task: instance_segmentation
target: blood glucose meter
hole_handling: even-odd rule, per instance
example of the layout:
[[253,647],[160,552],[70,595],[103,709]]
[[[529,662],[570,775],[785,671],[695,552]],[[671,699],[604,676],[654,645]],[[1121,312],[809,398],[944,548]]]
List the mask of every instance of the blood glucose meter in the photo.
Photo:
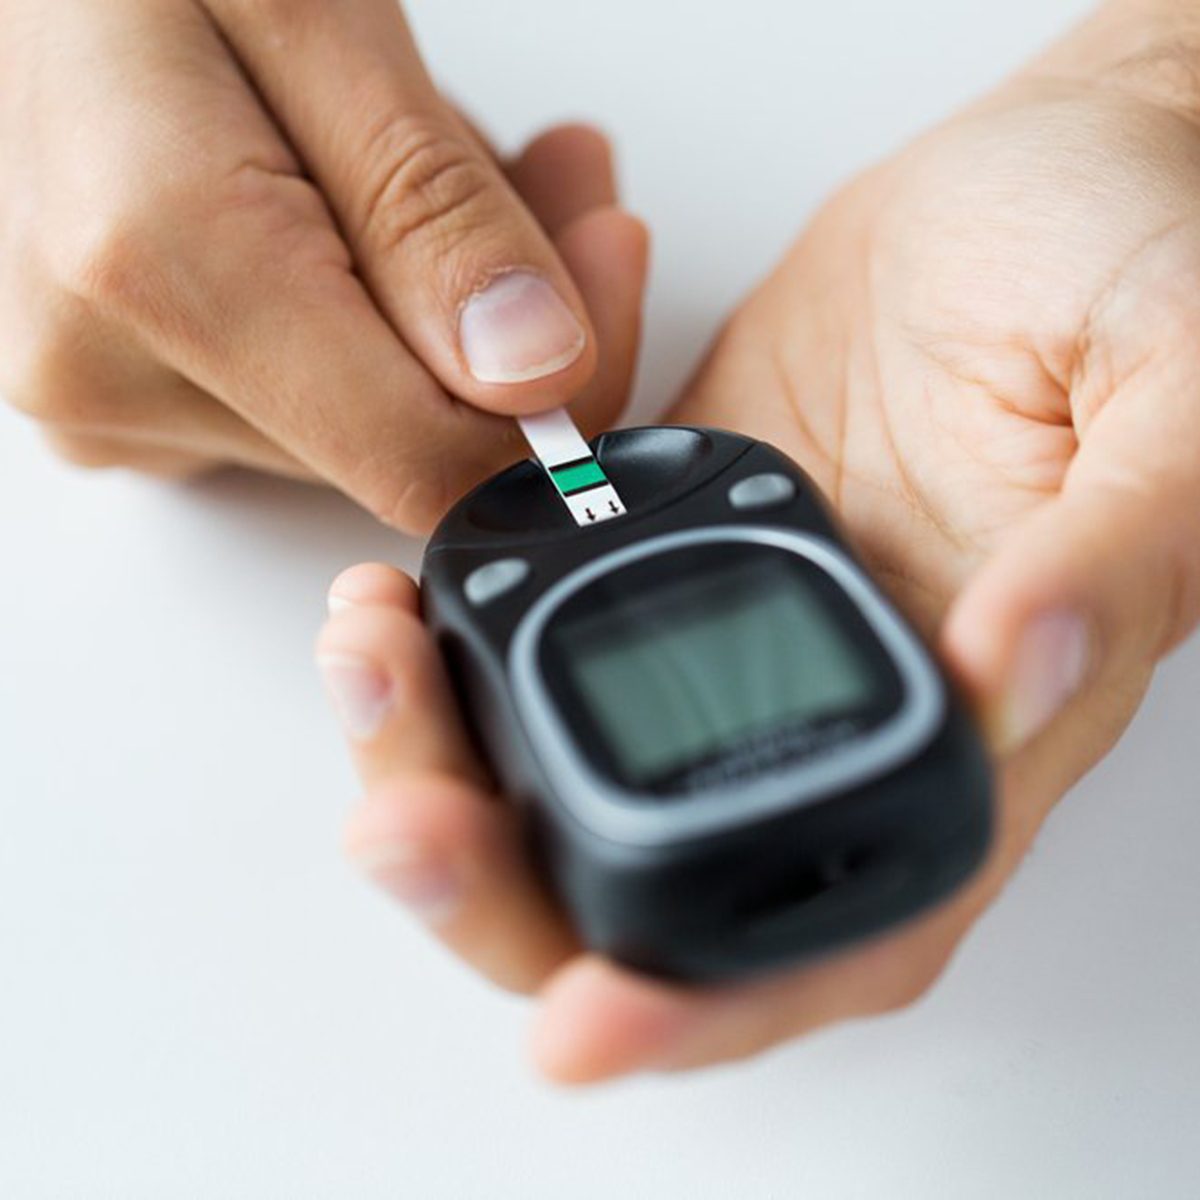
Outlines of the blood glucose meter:
[[427,549],[422,574],[423,605],[476,740],[505,793],[525,811],[533,855],[586,945],[647,973],[683,980],[727,979],[781,966],[894,925],[951,893],[980,864],[990,837],[992,801],[988,761],[970,722],[929,652],[848,549],[811,482],[789,458],[766,444],[714,429],[663,427],[610,432],[559,461],[527,461],[504,471],[465,497],[440,524]]

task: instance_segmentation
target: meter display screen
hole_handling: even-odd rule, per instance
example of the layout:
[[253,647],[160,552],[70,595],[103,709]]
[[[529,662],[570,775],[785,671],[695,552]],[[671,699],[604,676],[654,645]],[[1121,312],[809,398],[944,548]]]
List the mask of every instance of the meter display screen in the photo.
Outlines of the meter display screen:
[[620,597],[610,584],[602,610],[593,609],[561,627],[555,640],[563,671],[614,767],[627,782],[639,787],[726,756],[734,747],[779,751],[782,733],[790,730],[790,752],[821,728],[845,736],[862,730],[865,715],[889,705],[890,673],[874,634],[824,572],[789,555],[769,554],[715,571],[707,570]]

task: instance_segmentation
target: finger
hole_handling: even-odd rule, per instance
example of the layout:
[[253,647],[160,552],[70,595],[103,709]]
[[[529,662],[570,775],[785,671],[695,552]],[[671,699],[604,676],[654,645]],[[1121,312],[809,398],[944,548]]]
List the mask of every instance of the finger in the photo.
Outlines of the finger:
[[1165,635],[1166,606],[1162,594],[1167,560],[1162,545],[1151,547],[1144,542],[1145,523],[1117,493],[1085,494],[1076,489],[1045,506],[1018,528],[977,574],[952,609],[943,634],[946,656],[978,701],[991,744],[1002,757],[1025,747],[1055,721],[1067,722],[1076,735],[1062,746],[1078,776],[1095,760],[1132,713],[1146,686]]
[[499,413],[532,412],[566,402],[588,380],[596,365],[595,342],[585,305],[549,239],[509,185],[498,165],[481,148],[430,82],[398,6],[391,0],[353,0],[334,6],[315,0],[279,7],[248,6],[229,0],[210,0],[208,6],[333,206],[370,290],[403,340],[451,393]]
[[[179,376],[152,363],[140,362],[135,371],[80,355],[68,370],[46,368],[36,382],[47,397],[34,408],[36,414],[53,428],[52,444],[95,443],[97,459],[104,456],[101,446],[111,447],[114,465],[131,465],[130,455],[142,460],[149,453],[168,463],[173,455],[181,464],[194,463],[197,470],[224,465],[235,465],[309,482],[316,478],[312,471],[224,405]],[[182,466],[180,474],[194,473],[192,467]]]
[[599,131],[587,125],[573,124],[553,128],[535,138],[507,168],[507,175],[518,193],[545,230],[553,236],[592,209],[615,207],[619,199],[610,143]]
[[1106,751],[1137,707],[1158,659],[1193,628],[1200,614],[1200,410],[1191,400],[1199,367],[1185,339],[1181,348],[1166,323],[1155,326],[1162,343],[1117,382],[1102,408],[1084,428],[1082,442],[1060,495],[1017,528],[972,580],[952,610],[943,635],[947,654],[980,700],[996,748],[1009,754],[1032,743],[1052,725],[1065,735],[1054,739],[1067,785]]
[[663,1060],[685,1031],[716,1005],[715,992],[668,986],[637,975],[593,954],[569,961],[544,987],[532,1036],[532,1056],[539,1070],[553,1081],[566,1084],[594,1083],[649,1068]]
[[[533,1056],[540,1070],[557,1083],[592,1084],[635,1072],[692,1069],[748,1056],[786,1038],[798,1037],[826,1023],[872,1011],[875,1001],[846,992],[847,978],[814,971],[807,979],[793,973],[764,983],[725,988],[691,988],[670,986],[633,974],[606,960],[591,956],[569,962],[547,985],[533,1036]],[[875,995],[874,983],[867,995]]]
[[612,426],[629,399],[639,353],[642,305],[648,262],[648,236],[642,223],[627,213],[609,207],[591,210],[563,228],[556,242],[591,310],[601,357],[596,373],[570,407],[587,437]]
[[[368,791],[368,800],[352,817],[347,830],[347,850],[363,872],[432,927],[451,948],[489,978],[513,990],[534,988],[574,947],[574,938],[528,869],[514,814],[479,785],[484,773],[474,759],[431,640],[418,622],[416,585],[397,570],[369,563],[341,574],[330,590],[331,607],[338,613],[319,641],[318,655],[335,703],[351,736],[355,759]],[[364,740],[356,711],[365,705],[373,731]],[[375,712],[382,696],[391,714],[376,724]]]
[[554,1081],[573,1084],[592,1083],[639,1071],[677,1071],[741,1059],[839,1021],[898,1010],[917,1000],[941,974],[960,938],[1000,885],[1002,874],[991,870],[955,902],[905,927],[816,963],[754,981],[723,986],[678,986],[649,979],[594,955],[571,960],[553,976],[541,994],[541,1007],[533,1034],[533,1054],[538,1067]]
[[[220,401],[150,355],[141,336],[84,304],[57,296],[52,303],[35,297],[30,306],[39,331],[21,357],[21,370],[7,397],[38,420],[53,425],[63,441],[97,440],[111,447],[114,466],[128,462],[131,452],[141,459],[144,451],[178,454],[181,473],[192,473],[192,463],[210,465],[233,464],[297,479],[313,480],[313,472]],[[79,456],[106,458],[98,444],[93,456],[79,447]]]
[[467,737],[438,651],[419,615],[419,599],[417,585],[396,571],[379,578],[379,568],[373,568],[369,584],[360,583],[367,569],[359,567],[356,574],[343,574],[335,585],[340,599],[359,590],[374,602],[345,605],[326,623],[317,641],[316,658],[332,702],[349,742],[359,774],[367,790],[396,776],[420,774],[446,774],[484,785],[487,777]]
[[372,606],[397,608],[406,611],[414,611],[419,602],[415,595],[416,585],[410,577],[394,567],[379,563],[363,563],[349,568],[340,573],[330,586],[327,596],[327,607],[330,616],[356,606]]
[[348,821],[346,851],[363,873],[427,925],[454,952],[476,970],[504,988],[524,993],[534,989],[578,947],[572,934],[527,867],[513,810],[460,779],[434,775],[405,775],[378,787]]
[[126,469],[166,479],[190,479],[221,466],[221,462],[197,455],[134,442],[128,439],[45,427],[42,432],[46,442],[59,457],[72,465],[89,469]]
[[289,478],[311,481],[316,478],[312,470],[214,397],[177,375],[159,367],[132,378],[94,376],[89,401],[114,435],[213,460],[217,463],[240,466]]

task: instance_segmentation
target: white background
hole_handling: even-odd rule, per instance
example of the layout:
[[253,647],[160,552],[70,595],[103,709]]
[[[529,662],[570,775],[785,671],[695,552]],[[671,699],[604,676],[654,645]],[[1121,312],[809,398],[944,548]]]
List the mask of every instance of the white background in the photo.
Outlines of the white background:
[[[0,436],[0,1197],[53,1198],[578,1198],[873,1197],[1171,1198],[1196,1196],[1200,978],[1196,704],[1200,645],[1169,663],[1125,744],[1051,818],[1034,854],[931,996],[904,1016],[826,1033],[748,1065],[688,1078],[637,1081],[586,1094],[563,1094],[536,1081],[523,1061],[526,1009],[476,983],[349,873],[337,856],[338,823],[355,790],[308,661],[327,581],[341,565],[372,555],[414,564],[418,552],[333,496],[238,475],[174,490],[118,476],[80,476],[52,462],[24,422],[1,414]],[[830,186],[998,77],[1086,7],[1082,0],[748,0],[670,4],[662,0],[424,0],[411,6],[427,51],[444,78],[509,143],[559,115],[595,115],[621,142],[628,194],[659,235],[640,410],[661,405],[722,312],[764,270]]]

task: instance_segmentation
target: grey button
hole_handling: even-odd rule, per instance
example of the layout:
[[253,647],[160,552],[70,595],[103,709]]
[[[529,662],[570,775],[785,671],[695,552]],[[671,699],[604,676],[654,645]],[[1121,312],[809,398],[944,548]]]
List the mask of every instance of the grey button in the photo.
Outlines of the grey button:
[[727,497],[732,507],[739,510],[760,509],[782,504],[792,499],[796,492],[796,485],[789,477],[781,473],[763,473],[743,479],[731,486]]
[[526,560],[514,557],[495,560],[476,569],[467,578],[464,584],[464,592],[469,602],[475,606],[483,606],[522,583],[529,576],[531,568]]

